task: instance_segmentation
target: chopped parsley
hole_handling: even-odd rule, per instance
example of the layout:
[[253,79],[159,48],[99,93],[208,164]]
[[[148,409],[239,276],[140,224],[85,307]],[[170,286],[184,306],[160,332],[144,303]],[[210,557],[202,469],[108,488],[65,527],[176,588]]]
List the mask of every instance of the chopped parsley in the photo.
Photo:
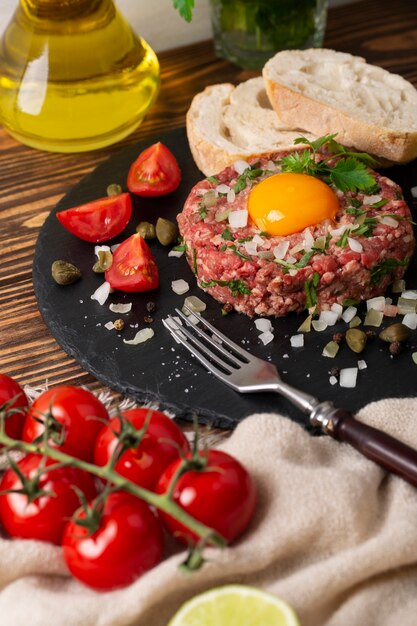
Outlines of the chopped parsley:
[[[298,144],[307,144],[310,149],[306,149],[299,153],[296,152],[282,158],[280,162],[283,172],[303,173],[321,178],[327,183],[331,183],[343,192],[355,192],[359,190],[365,191],[376,184],[375,180],[367,168],[377,163],[374,158],[365,153],[351,152],[335,141],[336,134],[322,136],[313,142],[304,137],[297,138],[293,143]],[[324,147],[330,154],[317,163],[315,158],[318,150]],[[329,165],[329,161],[335,158],[340,158],[334,165]]]
[[245,260],[250,260],[252,259],[248,256],[242,253],[237,249],[235,245],[230,245],[229,248],[235,255]]
[[249,236],[244,238],[240,238],[236,241],[238,241],[238,243],[243,243],[247,242],[252,241],[253,237],[254,236]]
[[200,283],[203,288],[212,287],[216,285],[222,286],[229,287],[230,290],[233,297],[236,297],[240,295],[247,295],[251,293],[251,289],[248,287],[244,281],[237,279],[228,281],[216,280],[212,280],[207,282],[201,281]]
[[344,307],[355,306],[359,304],[360,302],[360,300],[352,299],[345,299],[343,303],[343,305]]
[[225,228],[221,235],[222,239],[230,241],[232,241],[234,240],[233,236],[231,232],[228,228]]
[[304,289],[306,297],[306,308],[309,309],[315,306],[317,302],[317,297],[316,288],[320,280],[320,274],[315,271],[311,278],[304,283]]
[[193,270],[195,275],[197,276],[198,269],[197,266],[197,252],[195,248],[193,248]]
[[218,179],[214,176],[210,176],[205,179],[212,184],[216,185],[216,187],[219,183]]
[[369,218],[365,218],[364,222],[355,228],[351,231],[352,235],[359,236],[364,235],[362,236],[368,237],[372,236],[374,229],[378,222],[377,218],[367,217]]
[[249,168],[245,169],[244,172],[237,177],[236,182],[233,188],[233,190],[236,194],[244,190],[247,186],[249,181],[251,181],[268,172],[258,167],[255,167],[259,164],[255,164]]
[[207,217],[208,215],[207,209],[204,203],[200,202],[198,207],[198,211],[201,218],[203,219]]
[[397,200],[401,200],[403,199],[403,195],[401,191],[399,190],[397,190],[395,196],[395,197]]
[[182,252],[187,252],[187,245],[186,243],[182,243],[177,245],[172,248],[173,251]]
[[366,210],[358,208],[352,207],[350,207],[346,209],[346,213],[350,215],[352,215],[356,217],[360,217],[366,214]]
[[311,258],[316,252],[312,250],[303,255],[299,261],[293,264],[280,259],[275,259],[275,263],[279,264],[285,268],[285,270],[294,269],[302,269],[307,265]]
[[370,205],[371,208],[380,208],[386,205],[389,201],[388,199],[384,198]]
[[348,238],[350,234],[351,231],[348,227],[342,234],[340,238],[335,244],[336,245],[342,248],[344,248],[347,246],[348,242]]
[[404,267],[408,265],[409,259],[407,256],[403,261],[393,258],[388,258],[373,266],[371,270],[371,282],[374,284],[378,284],[384,276],[391,273],[398,267]]
[[[317,244],[313,246],[312,245],[311,250],[312,252],[317,253],[326,254],[327,249],[328,250],[331,238],[331,235],[328,234],[325,238],[324,236],[318,238],[315,243]],[[319,240],[321,240],[319,246]]]
[[271,236],[271,234],[265,231],[260,231],[259,236],[266,237],[266,238],[270,238]]

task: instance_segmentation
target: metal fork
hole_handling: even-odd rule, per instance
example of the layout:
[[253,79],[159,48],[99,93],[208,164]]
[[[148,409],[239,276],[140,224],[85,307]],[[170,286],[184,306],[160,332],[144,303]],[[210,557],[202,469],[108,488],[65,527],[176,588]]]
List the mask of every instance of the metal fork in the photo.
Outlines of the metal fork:
[[181,310],[175,309],[176,313],[185,325],[180,324],[170,315],[162,321],[173,337],[195,356],[202,365],[224,383],[240,393],[272,392],[279,393],[309,417],[310,424],[321,429],[323,433],[351,445],[364,455],[387,470],[400,476],[413,485],[417,487],[417,451],[385,433],[356,420],[350,412],[336,407],[329,401],[320,402],[317,398],[293,387],[282,381],[274,364],[256,357],[229,339],[198,313],[193,312],[188,306],[184,305],[186,311],[197,318],[198,323],[193,324]]

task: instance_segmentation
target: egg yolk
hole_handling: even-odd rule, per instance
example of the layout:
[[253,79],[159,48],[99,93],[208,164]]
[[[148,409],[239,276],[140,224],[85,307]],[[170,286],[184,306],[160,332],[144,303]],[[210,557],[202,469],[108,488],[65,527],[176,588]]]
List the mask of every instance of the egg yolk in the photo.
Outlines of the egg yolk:
[[271,176],[254,186],[249,195],[248,202],[248,211],[250,216],[260,230],[273,235],[283,236],[302,231],[307,227],[317,224],[328,218],[333,219],[339,208],[339,203],[336,195],[329,186],[319,179],[309,175],[296,173],[279,173]]

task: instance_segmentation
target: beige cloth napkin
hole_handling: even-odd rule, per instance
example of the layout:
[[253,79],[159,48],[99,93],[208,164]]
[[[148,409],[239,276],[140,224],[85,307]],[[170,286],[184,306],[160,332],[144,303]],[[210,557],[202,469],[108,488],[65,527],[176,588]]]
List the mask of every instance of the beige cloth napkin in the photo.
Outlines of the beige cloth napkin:
[[[186,575],[177,570],[184,554],[171,556],[128,588],[110,593],[95,593],[68,577],[58,548],[37,542],[0,540],[0,626],[164,626],[183,601],[211,587],[229,583],[242,583],[259,586],[284,598],[295,608],[303,626],[415,626],[417,622],[417,491],[399,478],[387,474],[349,447],[325,437],[312,437],[298,425],[278,415],[260,414],[247,418],[221,447],[242,461],[257,480],[259,496],[256,518],[242,539],[224,551],[212,549],[206,554],[211,560],[197,573]],[[373,403],[361,411],[360,418],[387,431],[417,448],[417,400],[396,400]]]

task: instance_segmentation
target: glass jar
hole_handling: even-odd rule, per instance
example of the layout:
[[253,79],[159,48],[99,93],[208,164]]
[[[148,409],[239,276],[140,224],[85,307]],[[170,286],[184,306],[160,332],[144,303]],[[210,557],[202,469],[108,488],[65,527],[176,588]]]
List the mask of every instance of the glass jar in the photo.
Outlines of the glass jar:
[[114,5],[113,0],[19,0],[19,4],[0,42],[0,120],[8,131],[18,140],[33,147],[51,151],[74,152],[96,149],[114,143],[131,133],[141,122],[146,112],[155,99],[159,88],[159,64],[155,54],[145,41],[136,35]]
[[323,42],[327,18],[328,0],[210,0],[214,45],[216,54],[231,61],[244,69],[261,69],[267,60],[277,52],[284,49],[320,47]]

